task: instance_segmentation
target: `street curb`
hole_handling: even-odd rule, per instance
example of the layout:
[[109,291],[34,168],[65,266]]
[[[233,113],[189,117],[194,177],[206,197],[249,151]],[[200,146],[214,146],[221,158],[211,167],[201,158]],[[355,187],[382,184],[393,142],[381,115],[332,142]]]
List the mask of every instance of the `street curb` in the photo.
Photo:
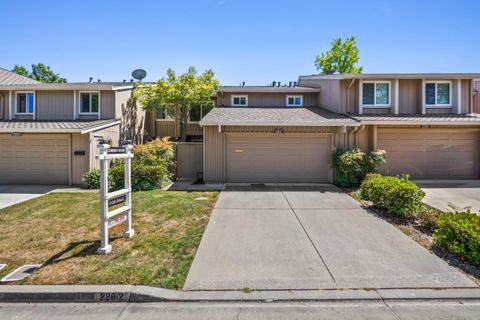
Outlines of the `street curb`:
[[480,300],[480,288],[447,288],[443,289],[433,288],[405,289],[336,289],[314,290],[278,290],[245,292],[241,291],[179,291],[145,286],[123,285],[47,285],[43,286],[27,285],[5,285],[0,287],[0,302],[36,303],[47,302],[66,302],[87,303],[110,302],[129,302],[133,303],[152,302],[289,302],[300,302],[304,301],[315,302],[382,301],[415,301],[448,300],[460,301],[467,300]]

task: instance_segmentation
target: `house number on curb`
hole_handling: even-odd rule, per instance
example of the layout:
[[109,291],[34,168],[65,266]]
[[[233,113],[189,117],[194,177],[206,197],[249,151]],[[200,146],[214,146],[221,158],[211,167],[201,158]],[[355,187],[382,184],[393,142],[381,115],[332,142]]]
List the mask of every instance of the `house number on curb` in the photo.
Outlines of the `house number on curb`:
[[[124,223],[124,237],[129,238],[133,237],[134,231],[132,227],[131,202],[131,159],[133,158],[132,145],[128,144],[121,147],[112,148],[107,144],[102,142],[97,146],[100,150],[100,154],[95,157],[100,161],[100,210],[101,232],[101,246],[96,252],[100,254],[107,254],[111,252],[112,248],[109,243],[108,232],[109,229],[121,223]],[[113,192],[109,192],[108,187],[108,173],[109,161],[114,159],[124,159],[124,188]],[[116,209],[109,211],[109,208],[120,204],[124,204]]]

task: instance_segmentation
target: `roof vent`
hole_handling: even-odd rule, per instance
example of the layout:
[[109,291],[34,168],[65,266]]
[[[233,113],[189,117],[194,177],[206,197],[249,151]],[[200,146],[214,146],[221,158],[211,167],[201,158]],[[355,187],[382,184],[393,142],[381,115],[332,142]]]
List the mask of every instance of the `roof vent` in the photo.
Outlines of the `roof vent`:
[[134,81],[133,77],[131,80],[130,78],[130,82],[133,83]]
[[278,83],[278,87],[280,87],[281,86],[281,82],[279,81]]
[[272,87],[275,87],[276,85],[276,81],[273,81],[272,83]]
[[89,83],[92,83],[93,79],[93,77],[89,77]]
[[100,79],[98,79],[97,82],[100,83],[103,81]]
[[292,87],[292,81],[290,81],[288,86],[291,87]]
[[123,83],[126,83],[126,79],[123,79]]
[[296,87],[297,86],[297,82],[295,80],[293,83],[293,87]]

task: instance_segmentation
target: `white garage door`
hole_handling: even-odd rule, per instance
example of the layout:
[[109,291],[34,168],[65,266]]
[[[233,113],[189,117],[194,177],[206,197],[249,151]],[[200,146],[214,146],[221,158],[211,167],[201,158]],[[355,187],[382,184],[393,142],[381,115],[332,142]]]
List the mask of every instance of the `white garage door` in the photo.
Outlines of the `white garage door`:
[[381,172],[390,175],[396,175],[406,173],[410,174],[412,178],[438,179],[443,178],[459,178],[469,179],[478,177],[478,131],[469,130],[427,129],[410,129],[378,128],[378,136],[377,145],[379,149],[383,149],[387,151],[387,163],[381,167]]
[[7,134],[0,134],[0,184],[69,184],[69,174],[70,136],[67,134],[23,134],[18,136]]
[[237,134],[231,133],[227,135],[226,146],[226,182],[331,182],[331,170],[329,164],[329,160],[332,150],[332,139],[330,135],[317,135],[261,134],[257,133],[245,134]]

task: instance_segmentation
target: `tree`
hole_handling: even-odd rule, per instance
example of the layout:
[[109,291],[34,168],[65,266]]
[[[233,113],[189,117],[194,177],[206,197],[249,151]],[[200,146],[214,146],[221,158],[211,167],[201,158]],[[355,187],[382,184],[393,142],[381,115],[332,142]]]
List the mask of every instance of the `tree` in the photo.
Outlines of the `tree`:
[[67,79],[60,77],[60,75],[53,72],[49,67],[42,63],[36,64],[31,64],[32,69],[31,73],[26,67],[15,65],[12,71],[20,75],[25,76],[44,83],[65,83]]
[[316,56],[315,61],[315,65],[321,74],[332,74],[336,73],[345,74],[355,74],[362,73],[363,67],[357,67],[356,65],[359,60],[358,52],[359,52],[358,48],[356,44],[355,37],[352,36],[344,41],[340,38],[332,40],[332,48],[326,52]]
[[146,111],[152,111],[163,110],[168,115],[174,118],[180,122],[180,141],[186,141],[186,128],[191,109],[199,109],[203,106],[212,106],[211,98],[214,92],[219,86],[219,82],[214,79],[214,74],[212,70],[208,70],[198,76],[195,67],[190,67],[187,72],[179,76],[171,69],[167,69],[167,77],[160,80],[154,85],[139,85],[135,91],[135,95]]

